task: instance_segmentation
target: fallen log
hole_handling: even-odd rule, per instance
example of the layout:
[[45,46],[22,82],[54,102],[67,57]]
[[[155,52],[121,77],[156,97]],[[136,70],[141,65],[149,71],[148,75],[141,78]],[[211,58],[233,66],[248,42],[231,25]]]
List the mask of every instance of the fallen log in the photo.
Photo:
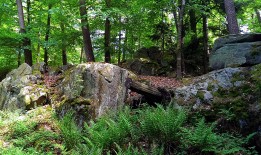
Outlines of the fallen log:
[[151,95],[159,97],[162,97],[162,94],[161,93],[157,88],[149,86],[143,83],[136,81],[132,81],[130,85],[130,89],[138,93],[143,94]]
[[137,92],[139,94],[143,95],[143,99],[145,103],[146,102],[152,105],[155,105],[155,103],[161,103],[163,101],[164,97],[162,93],[156,87],[150,86],[140,82],[132,80],[133,79],[128,78],[126,81],[126,87],[132,91]]

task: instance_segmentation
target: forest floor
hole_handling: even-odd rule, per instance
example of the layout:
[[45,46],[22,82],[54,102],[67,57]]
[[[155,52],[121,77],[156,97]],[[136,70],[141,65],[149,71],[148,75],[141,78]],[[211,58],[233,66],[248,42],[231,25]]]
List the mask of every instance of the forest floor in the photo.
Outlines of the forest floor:
[[176,78],[165,77],[159,76],[147,76],[139,75],[138,78],[143,81],[143,80],[149,83],[147,83],[147,84],[154,87],[159,88],[163,88],[170,89],[178,87],[182,85],[182,82],[177,80]]

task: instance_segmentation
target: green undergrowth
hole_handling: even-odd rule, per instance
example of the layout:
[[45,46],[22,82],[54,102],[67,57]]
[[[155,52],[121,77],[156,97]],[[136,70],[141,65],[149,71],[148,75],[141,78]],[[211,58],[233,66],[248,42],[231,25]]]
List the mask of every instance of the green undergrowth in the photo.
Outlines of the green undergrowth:
[[68,154],[72,155],[89,154],[97,155],[104,154],[130,155],[137,154],[151,155],[168,154],[181,154],[179,155],[191,154],[255,154],[254,148],[247,145],[249,140],[253,137],[254,134],[244,137],[234,133],[223,133],[217,132],[216,123],[207,123],[203,117],[195,119],[191,121],[188,111],[175,109],[171,106],[166,107],[160,106],[156,108],[146,107],[136,110],[132,110],[128,108],[123,109],[118,112],[113,112],[103,116],[96,120],[85,124],[83,128],[79,128],[75,123],[74,112],[68,112],[63,119],[59,120],[55,117],[53,111],[47,108],[32,112],[26,115],[20,114],[20,119],[14,119],[11,121],[2,123],[0,133],[0,145],[0,154],[14,155],[41,154]]

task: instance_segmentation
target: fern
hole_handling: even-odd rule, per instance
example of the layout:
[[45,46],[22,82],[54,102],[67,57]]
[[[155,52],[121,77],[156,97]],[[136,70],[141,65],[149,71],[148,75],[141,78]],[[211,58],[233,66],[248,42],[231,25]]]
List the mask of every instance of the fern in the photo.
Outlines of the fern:
[[193,150],[193,149],[205,151],[211,151],[208,148],[215,146],[217,144],[218,136],[213,132],[214,126],[214,124],[213,123],[210,127],[206,124],[204,119],[201,119],[196,125],[196,127],[187,128],[183,128],[182,130],[183,134],[183,138],[181,139],[182,145],[183,148]]
[[186,120],[186,113],[182,110],[175,110],[168,106],[165,110],[162,106],[158,106],[158,108],[154,109],[148,108],[150,109],[145,110],[145,111],[142,115],[141,127],[143,132],[149,139],[154,140],[158,140],[163,142],[174,141],[179,138],[179,132],[182,126]]
[[71,149],[77,146],[78,145],[82,142],[82,136],[81,132],[77,126],[74,121],[75,121],[74,117],[72,116],[74,115],[73,112],[68,112],[64,117],[59,123],[60,128],[61,132],[65,145],[68,149]]
[[89,125],[85,125],[86,134],[85,141],[90,147],[97,146],[101,148],[104,148],[104,150],[112,150],[116,148],[115,144],[122,146],[129,141],[129,140],[133,134],[133,121],[131,117],[129,111],[130,113],[129,109],[126,109],[121,112],[113,117],[105,116],[99,119],[94,124],[93,120]]

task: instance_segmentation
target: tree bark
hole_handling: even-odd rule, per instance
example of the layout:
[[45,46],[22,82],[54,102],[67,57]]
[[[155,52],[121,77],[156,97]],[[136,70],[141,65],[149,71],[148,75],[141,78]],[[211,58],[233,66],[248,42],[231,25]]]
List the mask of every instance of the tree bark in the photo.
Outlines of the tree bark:
[[110,43],[110,21],[108,17],[107,16],[105,23],[105,33],[104,37],[105,43],[104,42],[105,52],[105,62],[110,63],[111,59],[111,55],[110,48],[111,50]]
[[38,33],[38,38],[37,49],[36,53],[37,51],[37,63],[41,62],[40,61],[41,54],[40,51],[40,47],[41,49],[40,44],[40,40],[41,36],[39,31]]
[[[67,47],[65,39],[63,37],[62,39],[62,59],[63,65],[67,65],[67,58],[66,45]],[[63,34],[65,34],[65,27],[63,22],[62,21],[60,25],[62,33]]]
[[203,49],[204,53],[203,55],[204,63],[204,73],[207,73],[208,71],[208,25],[207,16],[205,15],[203,15],[203,35],[204,43],[203,41],[204,47],[204,51]]
[[21,50],[19,49],[17,50],[18,54],[17,62],[18,64],[18,68],[21,64]]
[[52,6],[50,3],[48,6],[48,12],[47,21],[46,30],[45,39],[44,54],[44,61],[47,66],[48,64],[48,45],[49,47],[48,43],[50,34],[51,24],[51,13],[50,15],[49,11],[52,7]]
[[197,28],[196,30],[197,26],[196,17],[195,11],[196,10],[192,9],[189,11],[190,23],[190,28],[193,33],[194,33],[192,37],[196,38],[197,36]]
[[183,38],[183,33],[182,35],[183,27],[183,18],[185,6],[185,0],[182,0],[181,3],[179,14],[178,25],[178,36],[177,53],[176,52],[177,60],[177,79],[181,79],[182,77],[182,54]]
[[80,60],[80,65],[82,63],[83,59],[83,50],[84,52],[83,47],[81,47],[81,51]]
[[[120,28],[118,36],[119,37],[118,48],[118,65],[120,65],[121,59],[121,52],[122,54],[121,49],[121,39],[122,41],[121,34],[122,36],[121,32],[121,28]],[[119,23],[121,26],[121,17],[119,17]]]
[[82,27],[83,41],[84,49],[87,61],[89,62],[93,62],[95,61],[92,45],[90,34],[89,26],[88,21],[86,16],[87,16],[86,4],[86,0],[79,0],[81,21]]
[[[104,42],[105,52],[105,62],[110,63],[111,61],[111,54],[110,39],[110,34],[111,26],[109,17],[107,15],[105,23],[105,33],[104,37],[105,43]],[[109,8],[110,8],[110,1],[112,0],[106,0],[106,7]]]
[[234,1],[232,0],[224,0],[226,14],[227,16],[228,28],[229,34],[239,34],[239,28],[238,24],[235,10]]
[[[122,55],[122,62],[125,62],[126,60],[126,52],[128,48],[128,31],[129,30],[125,29],[125,34],[124,43],[124,47]],[[128,22],[128,19],[127,20]]]
[[[32,52],[30,48],[30,39],[26,37],[24,37],[23,40],[22,46],[23,46],[22,48],[24,52],[25,62],[26,63],[31,66],[32,66]],[[18,11],[19,22],[20,28],[20,32],[21,34],[25,34],[26,32],[24,18],[24,16],[22,2],[21,0],[16,0],[17,7]]]
[[164,20],[164,11],[162,8],[162,15],[161,19],[162,17],[161,21],[162,19],[161,23],[162,22],[161,30],[162,40],[161,49],[162,55],[164,53],[165,49],[165,36],[164,23],[165,25]]
[[30,0],[28,0],[26,1],[27,5],[27,23],[29,26],[31,21],[30,12],[31,4]]

